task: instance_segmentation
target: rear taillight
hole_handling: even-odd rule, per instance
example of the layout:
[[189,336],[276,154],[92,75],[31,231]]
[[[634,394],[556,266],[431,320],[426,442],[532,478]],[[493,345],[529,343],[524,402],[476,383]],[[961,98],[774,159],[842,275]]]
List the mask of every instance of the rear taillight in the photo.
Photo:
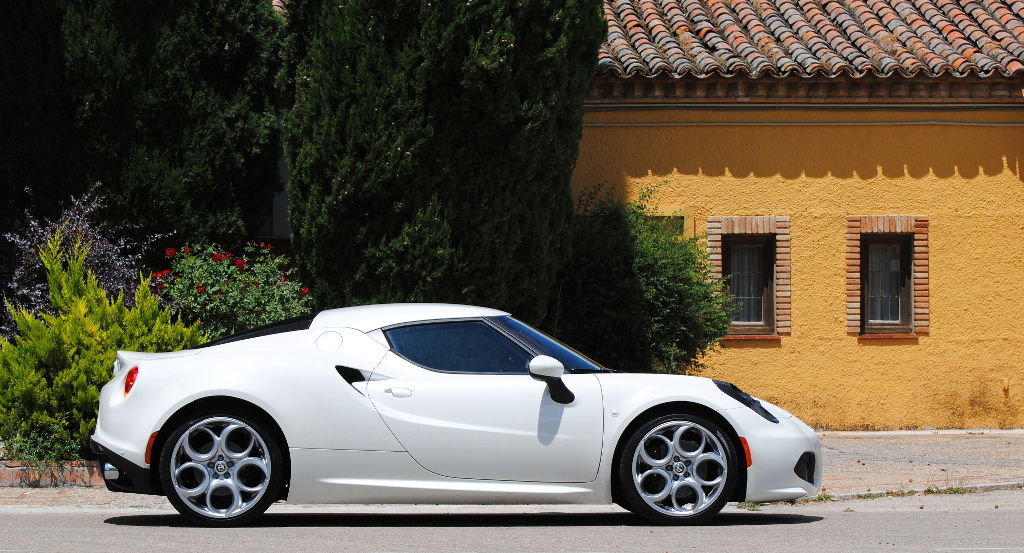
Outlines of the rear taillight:
[[124,385],[124,394],[126,395],[130,392],[136,381],[138,372],[138,367],[132,367],[127,373],[125,378]]

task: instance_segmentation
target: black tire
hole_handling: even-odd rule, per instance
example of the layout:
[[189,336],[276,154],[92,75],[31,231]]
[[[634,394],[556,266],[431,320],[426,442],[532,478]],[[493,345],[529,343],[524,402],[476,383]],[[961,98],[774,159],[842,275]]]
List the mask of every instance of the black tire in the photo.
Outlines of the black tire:
[[[641,425],[627,437],[617,463],[616,472],[623,502],[628,509],[656,524],[689,525],[705,523],[717,514],[731,498],[739,476],[737,453],[731,440],[720,424],[696,415],[680,413],[657,417]],[[684,443],[693,445],[697,453],[687,452],[695,457],[701,453],[716,453],[722,464],[712,455],[707,456],[709,460],[694,462],[660,440],[661,432],[671,433],[685,426],[689,428],[680,435]],[[642,496],[640,487],[653,485],[656,491],[664,493],[666,489],[674,490],[673,485],[681,479],[687,483],[679,488],[684,500],[693,495],[691,511],[676,507],[681,495],[672,490],[667,497],[654,505]],[[662,459],[673,458],[664,465],[647,465],[637,450],[643,439],[653,432],[658,435],[649,437],[645,446],[648,458],[653,458],[657,454],[659,463]],[[699,481],[712,481],[722,465],[724,476],[719,484],[711,486],[699,486],[706,496],[701,500],[694,486]],[[635,473],[644,474],[653,469],[664,469],[674,480],[666,483],[660,470],[655,470],[639,484],[634,478]],[[689,439],[704,431],[705,449],[697,449],[697,441]],[[661,495],[651,490],[646,490],[650,496]]]
[[[264,513],[279,496],[287,470],[279,439],[268,423],[261,418],[237,409],[224,408],[201,410],[175,426],[161,448],[159,462],[160,479],[167,498],[180,514],[194,524],[216,527],[240,526],[250,523]],[[207,490],[211,485],[216,489],[225,488],[233,498],[235,493],[243,503],[238,512],[232,512],[233,501],[224,514],[211,512],[223,499],[223,494],[215,494],[204,506],[197,504],[206,499],[205,495],[193,502],[180,494],[175,484],[173,463],[180,465],[190,462],[190,466],[196,462],[184,449],[178,451],[179,442],[188,430],[200,425],[192,434],[198,440],[206,439],[201,435],[205,427],[210,427],[212,436],[222,424],[224,429],[236,422],[245,426],[245,433],[252,432],[256,437],[252,439],[252,452],[259,457],[254,464],[248,457],[240,459],[237,465],[227,456],[214,451],[214,457],[207,462],[200,462],[207,474]],[[183,473],[181,482],[184,487],[202,477],[199,467],[193,467]],[[250,493],[238,486],[259,486],[262,491]],[[211,441],[209,451],[191,442],[192,447],[200,449],[205,456],[217,442]],[[228,432],[221,430],[227,436],[244,435],[238,430]],[[268,477],[258,462],[263,461],[269,472]],[[227,449],[222,453],[230,453],[231,440],[227,440]],[[236,466],[239,470],[233,479],[231,473]],[[263,479],[255,484],[257,478]]]

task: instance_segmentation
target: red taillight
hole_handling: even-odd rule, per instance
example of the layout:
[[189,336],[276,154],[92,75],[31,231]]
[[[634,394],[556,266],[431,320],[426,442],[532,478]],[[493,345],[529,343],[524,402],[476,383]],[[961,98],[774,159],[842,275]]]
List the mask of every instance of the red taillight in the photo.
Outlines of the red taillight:
[[126,395],[130,392],[136,381],[138,372],[138,367],[132,367],[127,373],[125,378],[124,385],[124,394]]

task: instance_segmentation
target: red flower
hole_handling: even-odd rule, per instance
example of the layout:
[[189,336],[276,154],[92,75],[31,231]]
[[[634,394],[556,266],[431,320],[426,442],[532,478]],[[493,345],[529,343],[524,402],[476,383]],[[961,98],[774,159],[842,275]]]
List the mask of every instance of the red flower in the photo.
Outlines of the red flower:
[[234,255],[230,252],[226,252],[222,255],[226,258],[234,257],[232,256]]
[[285,276],[281,276],[280,279],[282,282],[287,281],[287,278]]
[[242,259],[236,259],[235,261],[235,265],[238,269],[242,269],[246,266],[246,261]]
[[218,293],[214,296],[219,297],[223,296],[223,294],[218,292]]
[[166,286],[162,283],[158,283],[155,287],[158,291],[161,290],[163,290],[165,287]]
[[211,258],[213,261],[218,262],[222,262],[225,258],[223,254],[217,253],[219,254],[214,254]]
[[196,291],[201,293],[206,291],[205,287],[201,286],[202,285],[198,285],[195,287]]
[[176,256],[177,255],[177,251],[173,248],[166,248],[165,251],[165,256],[168,258],[172,258]]
[[300,290],[300,292],[301,296],[305,296],[308,295],[309,291],[309,287],[305,287]]
[[260,285],[260,283],[258,282],[253,282],[253,286],[255,287],[259,287]]
[[191,249],[189,247],[185,247],[184,249],[183,247],[183,252],[187,254],[187,253],[191,253]]
[[180,279],[180,275],[174,275],[174,280],[176,280]]
[[267,243],[266,246],[268,249],[272,249],[273,247],[274,246],[270,243]]

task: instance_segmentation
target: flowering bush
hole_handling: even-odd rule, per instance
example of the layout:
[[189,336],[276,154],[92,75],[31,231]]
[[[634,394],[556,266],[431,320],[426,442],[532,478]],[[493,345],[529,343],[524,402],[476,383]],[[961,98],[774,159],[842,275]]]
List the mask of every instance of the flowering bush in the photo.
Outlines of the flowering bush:
[[111,377],[111,368],[117,350],[152,352],[194,348],[207,340],[198,327],[177,322],[151,291],[146,280],[137,281],[131,307],[127,306],[123,294],[109,295],[93,272],[88,269],[89,248],[80,234],[68,238],[61,226],[48,239],[38,254],[47,279],[47,315],[6,304],[17,329],[11,341],[0,338],[0,436],[5,456],[38,465],[60,463],[80,457],[86,450],[87,440],[94,430],[100,389]]
[[[76,239],[88,245],[85,267],[94,275],[102,288],[110,295],[124,294],[130,306],[134,297],[132,293],[138,284],[143,252],[164,235],[142,235],[137,227],[125,224],[113,225],[102,221],[101,215],[105,207],[105,200],[94,192],[70,200],[57,220],[41,219],[28,212],[13,232],[4,233],[0,240],[6,240],[13,255],[0,266],[0,294],[7,301],[34,314],[53,314],[45,270],[38,253],[46,247],[51,237],[59,233],[64,239],[63,247],[70,248]],[[0,308],[0,336],[11,339],[16,330],[10,311]]]
[[196,322],[214,339],[240,331],[308,313],[313,305],[308,289],[295,280],[284,256],[272,254],[272,245],[263,243],[248,243],[239,255],[214,245],[165,249],[165,256],[169,261],[171,268],[153,273],[153,287],[183,321]]

